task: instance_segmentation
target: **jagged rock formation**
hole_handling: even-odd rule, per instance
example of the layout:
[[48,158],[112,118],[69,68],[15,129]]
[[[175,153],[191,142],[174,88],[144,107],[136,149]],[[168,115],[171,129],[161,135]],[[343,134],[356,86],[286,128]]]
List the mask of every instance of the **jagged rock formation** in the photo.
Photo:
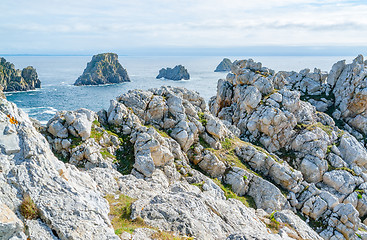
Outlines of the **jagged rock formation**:
[[231,70],[232,63],[230,59],[226,58],[224,58],[216,68],[214,71],[215,72],[226,72]]
[[189,80],[190,78],[190,76],[187,70],[184,66],[180,65],[176,65],[173,69],[171,68],[162,68],[159,72],[158,76],[156,78],[158,79],[163,78],[171,80],[180,80],[184,79],[185,80]]
[[[27,239],[24,227],[29,226],[27,235],[32,237],[35,232],[40,232],[44,234],[43,239],[119,239],[114,233],[108,215],[109,210],[107,202],[98,190],[96,184],[88,174],[79,171],[72,165],[62,163],[53,154],[46,140],[33,126],[27,115],[13,104],[4,99],[0,99],[0,187],[1,191],[0,198],[0,205],[3,210],[0,213],[0,239]],[[26,204],[27,210],[31,202],[25,203],[25,198],[30,198],[38,212],[36,216],[38,222],[31,222],[19,213],[19,205]]]
[[[324,239],[340,238],[355,239],[357,230],[365,218],[364,205],[364,188],[367,170],[365,166],[367,158],[366,149],[363,145],[364,139],[357,140],[353,135],[359,136],[355,131],[363,129],[360,125],[354,125],[354,130],[346,124],[364,119],[359,115],[342,115],[341,112],[349,112],[348,107],[363,115],[364,107],[359,105],[354,108],[350,108],[357,97],[362,102],[364,62],[363,57],[359,56],[349,66],[340,61],[334,65],[329,75],[317,69],[312,73],[307,69],[299,73],[291,72],[275,72],[262,66],[251,59],[233,62],[232,71],[225,80],[219,80],[217,96],[213,97],[209,103],[211,112],[225,121],[238,127],[241,132],[241,138],[263,147],[301,172],[304,179],[299,189],[284,186],[283,179],[295,179],[282,177],[280,173],[271,173],[276,165],[266,163],[270,160],[264,154],[261,158],[248,148],[240,149],[238,153],[254,170],[259,171],[268,176],[276,183],[282,185],[286,189],[290,190],[289,199],[292,206],[314,221],[318,222],[324,227],[316,229]],[[311,104],[315,105],[319,111],[324,111],[329,114],[318,112]],[[334,84],[336,78],[339,84]]]
[[0,58],[0,86],[4,89],[2,90],[6,92],[13,91],[22,91],[33,90],[41,87],[41,83],[39,79],[36,71],[33,67],[29,66],[22,70],[16,69],[12,63],[7,62],[5,58]]
[[118,55],[114,53],[104,53],[102,54],[94,55],[92,59],[88,64],[82,75],[75,81],[74,85],[92,85],[109,84],[125,82],[130,82],[130,79],[128,75],[126,70],[121,65],[118,60]]

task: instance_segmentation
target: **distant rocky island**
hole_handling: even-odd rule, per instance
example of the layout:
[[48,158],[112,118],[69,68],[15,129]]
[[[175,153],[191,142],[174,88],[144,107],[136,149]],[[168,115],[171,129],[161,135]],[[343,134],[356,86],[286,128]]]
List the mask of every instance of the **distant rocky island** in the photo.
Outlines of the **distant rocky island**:
[[33,67],[29,66],[23,69],[24,70],[15,69],[14,64],[7,62],[5,58],[0,58],[0,84],[3,88],[4,93],[5,92],[18,91],[22,91],[33,90],[41,87],[41,82],[38,78],[37,72]]
[[232,63],[230,59],[226,58],[224,58],[217,67],[214,71],[215,72],[221,72],[230,71],[231,69]]
[[78,78],[74,84],[78,86],[83,85],[96,85],[111,84],[125,82],[131,82],[127,72],[125,68],[124,69],[118,60],[118,55],[114,53],[101,53],[103,54],[94,55],[92,59],[88,64],[82,75]]
[[184,79],[185,80],[189,80],[190,78],[190,76],[187,70],[184,66],[180,65],[176,65],[173,69],[171,68],[162,68],[159,72],[158,76],[156,78],[158,79],[163,78],[171,80],[180,80]]

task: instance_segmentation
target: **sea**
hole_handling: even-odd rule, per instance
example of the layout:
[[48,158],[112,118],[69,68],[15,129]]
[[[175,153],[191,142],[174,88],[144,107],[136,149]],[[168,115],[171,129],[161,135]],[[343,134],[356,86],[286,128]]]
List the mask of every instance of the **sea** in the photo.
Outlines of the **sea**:
[[[31,65],[36,68],[41,84],[41,89],[25,92],[16,92],[6,93],[7,100],[16,103],[18,107],[22,109],[32,117],[44,124],[59,110],[74,110],[85,108],[95,111],[108,108],[111,100],[128,91],[134,89],[146,90],[152,88],[158,88],[164,85],[182,87],[199,92],[206,102],[212,97],[216,95],[217,81],[226,77],[227,72],[213,72],[224,57],[234,60],[247,59],[251,58],[262,63],[266,67],[279,71],[299,71],[306,68],[312,69],[319,68],[323,71],[329,72],[334,63],[344,59],[350,63],[355,56],[232,56],[119,56],[119,60],[130,76],[131,82],[117,84],[96,86],[73,86],[75,81],[82,73],[92,56],[5,56],[6,60],[13,63],[18,70]],[[155,78],[162,67],[173,67],[181,63],[189,70],[190,80],[175,81]]]

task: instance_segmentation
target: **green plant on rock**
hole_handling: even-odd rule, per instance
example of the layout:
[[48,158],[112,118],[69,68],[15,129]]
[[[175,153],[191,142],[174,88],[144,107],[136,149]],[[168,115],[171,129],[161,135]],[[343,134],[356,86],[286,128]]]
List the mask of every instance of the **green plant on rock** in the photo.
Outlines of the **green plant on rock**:
[[230,140],[231,139],[226,138],[225,139],[221,144],[224,149],[229,150],[232,148],[232,144]]
[[243,203],[246,206],[252,208],[257,209],[256,204],[254,200],[251,196],[247,195],[243,196],[239,196],[235,193],[232,190],[231,186],[223,183],[217,179],[213,179],[213,180],[223,191],[226,198],[227,199],[231,198],[236,199]]
[[35,219],[39,217],[39,211],[37,207],[29,195],[25,195],[25,196],[19,208],[19,210],[22,216],[26,219]]
[[202,112],[198,112],[199,121],[205,128],[207,124],[207,119],[205,118],[205,114]]
[[137,218],[133,220],[129,217],[131,217],[131,205],[137,200],[122,194],[117,195],[109,194],[104,197],[108,202],[110,206],[109,218],[111,219],[111,223],[115,231],[115,234],[118,235],[122,234],[124,232],[132,233],[138,228],[149,228],[157,231],[152,235],[152,239],[163,240],[187,240],[191,239],[178,236],[174,236],[174,234],[170,232],[162,231],[147,225],[141,217],[137,217]]
[[129,174],[133,168],[133,165],[135,161],[134,150],[134,146],[132,142],[131,144],[130,137],[131,136],[126,135],[122,135],[120,139],[119,137],[121,143],[120,147],[116,152],[116,158],[115,162],[117,165],[117,170],[123,174]]

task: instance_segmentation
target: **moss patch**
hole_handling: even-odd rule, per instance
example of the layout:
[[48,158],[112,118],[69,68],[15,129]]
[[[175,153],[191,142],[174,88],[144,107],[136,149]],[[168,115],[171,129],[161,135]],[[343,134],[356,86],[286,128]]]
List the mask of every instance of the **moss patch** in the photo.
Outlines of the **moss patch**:
[[157,128],[151,125],[145,125],[145,127],[150,128],[154,128],[161,136],[166,138],[170,138],[170,136],[165,132],[164,131]]
[[118,195],[118,199],[115,199],[115,195],[110,194],[105,196],[106,199],[109,203],[110,207],[110,211],[109,215],[113,226],[117,235],[121,234],[122,232],[126,232],[133,233],[134,229],[141,228],[147,227],[141,219],[132,221],[130,218],[131,212],[131,206],[135,199],[134,199],[122,194]]
[[199,118],[199,121],[205,128],[207,124],[207,119],[206,121],[205,116],[203,112],[199,112],[197,113]]
[[110,211],[109,215],[112,224],[115,231],[115,234],[119,235],[123,233],[123,232],[127,232],[131,234],[138,228],[148,228],[158,231],[151,236],[151,238],[159,240],[182,240],[186,239],[188,240],[192,238],[187,238],[176,236],[172,232],[161,231],[146,224],[145,224],[143,219],[138,217],[134,220],[130,219],[131,213],[131,206],[136,200],[120,193],[116,199],[114,194],[109,194],[104,197],[108,202],[110,206]]
[[256,204],[254,200],[251,196],[245,195],[247,196],[239,196],[233,192],[230,185],[222,183],[222,182],[217,179],[213,179],[213,180],[223,191],[225,195],[226,199],[227,199],[231,198],[236,199],[243,203],[246,207],[257,209]]

